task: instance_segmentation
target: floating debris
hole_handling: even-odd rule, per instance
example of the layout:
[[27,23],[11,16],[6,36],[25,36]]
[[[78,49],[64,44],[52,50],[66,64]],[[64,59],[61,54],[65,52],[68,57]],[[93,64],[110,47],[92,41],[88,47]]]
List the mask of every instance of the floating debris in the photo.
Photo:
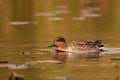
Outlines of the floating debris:
[[12,25],[23,25],[30,24],[30,22],[28,21],[13,21],[9,23]]
[[90,13],[88,14],[83,14],[84,17],[101,17],[103,15],[99,13]]
[[76,20],[85,20],[85,17],[74,17],[71,19]]
[[58,63],[62,61],[54,60],[43,60],[41,61],[35,61],[38,63],[47,63],[45,62],[54,63]]
[[49,20],[56,21],[60,21],[64,19],[65,18],[59,17],[50,17]]
[[51,77],[48,79],[53,80],[70,80],[70,78],[65,76],[58,76],[56,77]]
[[58,15],[56,14],[66,14],[70,12],[67,10],[63,10],[59,9],[61,10],[56,10],[55,9],[54,14]]
[[9,80],[14,80],[12,79],[19,80],[24,80],[24,79],[23,75],[18,74],[14,72],[12,72],[11,76],[10,74]]
[[22,64],[24,65],[8,65],[7,68],[10,69],[25,69],[29,67],[27,64]]
[[11,54],[17,54],[28,55],[33,54],[37,54],[41,55],[42,54],[46,54],[42,52],[19,52],[17,53],[8,53]]
[[19,54],[32,54],[32,52],[22,52]]
[[29,67],[27,64],[18,65],[16,64],[1,64],[0,67],[6,67],[8,69],[25,69]]
[[44,63],[63,63],[61,61],[55,60],[42,60],[40,61],[33,61],[25,63],[27,64],[31,64]]
[[8,53],[11,54],[24,54],[22,55],[29,54],[27,55],[32,54],[34,53],[31,52],[20,52],[16,53]]
[[87,17],[101,17],[102,15],[102,14],[98,12],[93,12],[95,11],[99,11],[99,8],[89,8],[91,9],[80,10],[82,16]]

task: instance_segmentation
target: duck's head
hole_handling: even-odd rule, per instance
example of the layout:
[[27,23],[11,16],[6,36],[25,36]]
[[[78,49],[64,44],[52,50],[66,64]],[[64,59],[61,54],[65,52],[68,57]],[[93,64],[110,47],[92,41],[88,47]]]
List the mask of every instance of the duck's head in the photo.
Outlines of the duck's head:
[[55,38],[52,44],[47,47],[56,47],[61,48],[65,48],[66,44],[66,42],[65,38],[59,36]]

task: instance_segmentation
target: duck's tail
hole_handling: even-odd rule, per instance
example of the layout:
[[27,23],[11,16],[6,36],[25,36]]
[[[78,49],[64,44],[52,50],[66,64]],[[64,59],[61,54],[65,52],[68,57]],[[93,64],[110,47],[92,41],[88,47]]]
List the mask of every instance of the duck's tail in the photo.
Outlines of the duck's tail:
[[98,47],[104,47],[103,42],[102,44],[102,40],[96,40],[95,43]]

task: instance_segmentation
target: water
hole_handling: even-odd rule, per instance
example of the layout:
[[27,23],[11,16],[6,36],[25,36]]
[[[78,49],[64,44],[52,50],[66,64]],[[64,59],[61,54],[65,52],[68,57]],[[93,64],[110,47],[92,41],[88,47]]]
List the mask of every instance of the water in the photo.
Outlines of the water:
[[[63,0],[65,1],[57,0],[47,0],[47,7],[46,4],[46,0],[19,0],[15,1],[1,0],[0,3],[0,76],[1,80],[8,80],[12,72],[16,72],[18,74],[22,74],[26,80],[79,80],[77,79],[86,80],[119,80],[120,74],[120,61],[119,63],[120,55],[120,28],[119,19],[120,21],[119,1],[114,1],[92,0]],[[101,53],[100,58],[94,58],[88,59],[80,58],[76,52],[75,57],[70,57],[65,53],[61,53],[57,54],[51,49],[47,48],[48,45],[51,44],[56,36],[64,36],[68,43],[72,41],[79,40],[102,40],[105,45],[106,52]]]

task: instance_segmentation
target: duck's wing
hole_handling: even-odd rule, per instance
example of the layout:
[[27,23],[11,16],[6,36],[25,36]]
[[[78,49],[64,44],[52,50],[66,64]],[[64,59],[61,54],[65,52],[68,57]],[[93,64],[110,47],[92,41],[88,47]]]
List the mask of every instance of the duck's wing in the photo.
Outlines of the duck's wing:
[[102,44],[100,43],[102,42],[96,41],[74,41],[72,42],[67,46],[70,47],[73,49],[81,50],[88,51],[98,51]]

